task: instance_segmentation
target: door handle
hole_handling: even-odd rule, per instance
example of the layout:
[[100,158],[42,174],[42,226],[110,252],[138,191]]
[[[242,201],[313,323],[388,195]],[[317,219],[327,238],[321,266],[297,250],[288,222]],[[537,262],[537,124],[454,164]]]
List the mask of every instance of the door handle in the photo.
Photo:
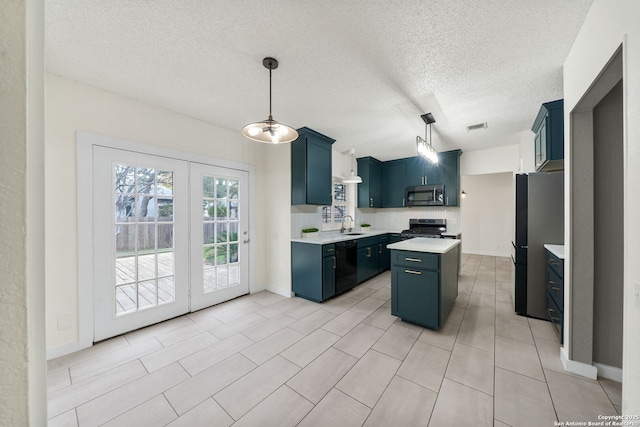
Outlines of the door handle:
[[406,273],[417,275],[421,275],[422,273],[423,272],[412,270],[405,270],[405,274]]
[[245,239],[247,240],[243,240],[243,243],[246,244],[250,242],[250,239]]
[[422,261],[421,259],[413,258],[405,258],[405,261],[417,262],[421,262]]

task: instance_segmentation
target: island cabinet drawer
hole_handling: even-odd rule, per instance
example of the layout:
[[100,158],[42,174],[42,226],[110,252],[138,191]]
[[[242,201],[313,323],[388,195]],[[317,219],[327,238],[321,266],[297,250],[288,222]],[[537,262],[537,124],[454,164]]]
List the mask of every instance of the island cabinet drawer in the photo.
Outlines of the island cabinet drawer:
[[564,260],[563,260],[559,258],[550,251],[548,250],[546,251],[547,255],[547,263],[556,273],[559,278],[563,278],[564,268]]
[[434,270],[439,270],[439,258],[438,254],[430,253],[407,251],[393,250],[391,262],[393,266],[423,269]]
[[335,244],[328,244],[322,246],[322,253],[323,257],[330,256],[334,256],[335,254]]
[[563,279],[559,277],[555,270],[551,268],[547,268],[547,290],[549,294],[554,300],[558,307],[564,307],[564,292]]

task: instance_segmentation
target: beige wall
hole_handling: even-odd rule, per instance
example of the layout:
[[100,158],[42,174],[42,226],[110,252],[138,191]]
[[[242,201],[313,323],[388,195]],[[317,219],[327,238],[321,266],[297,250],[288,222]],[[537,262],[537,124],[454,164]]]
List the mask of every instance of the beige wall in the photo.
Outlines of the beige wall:
[[468,195],[461,200],[462,222],[462,249],[464,253],[509,257],[511,253],[511,243],[514,227],[514,191],[513,172],[461,176],[461,187]]
[[[625,235],[624,246],[623,381],[623,413],[628,414],[640,414],[640,365],[637,361],[637,356],[640,352],[640,337],[637,333],[640,328],[640,265],[637,261],[640,257],[640,224],[637,220],[640,209],[640,199],[635,196],[640,190],[640,27],[640,3],[636,0],[595,0],[570,53],[564,65],[564,89],[565,123],[570,123],[571,112],[596,79],[621,44],[623,45],[624,114],[624,183],[625,187],[624,222]],[[571,267],[570,263],[571,245],[571,208],[568,197],[565,201],[565,235],[567,262],[565,270],[565,283],[571,283]],[[572,152],[568,143],[571,139],[571,125],[565,127],[565,171],[570,172]],[[566,194],[571,194],[570,173],[565,173]],[[571,324],[564,330],[570,332]],[[565,347],[564,354],[570,354]],[[570,341],[567,336],[564,341]]]
[[0,47],[2,62],[0,69],[0,201],[0,238],[3,243],[0,247],[0,401],[0,425],[7,426],[46,425],[46,371],[44,341],[44,269],[43,256],[44,222],[42,216],[44,187],[43,164],[43,122],[44,72],[43,1],[20,0],[6,1],[0,2]]
[[[46,76],[45,169],[46,184],[45,207],[46,237],[46,303],[47,347],[51,355],[58,355],[73,349],[74,343],[78,342],[78,317],[77,212],[76,195],[76,131],[80,130],[119,138],[125,140],[247,164],[255,167],[252,206],[255,224],[250,224],[254,267],[253,291],[279,285],[278,278],[271,280],[269,274],[272,256],[279,256],[282,248],[265,252],[266,239],[278,230],[290,230],[289,222],[284,226],[279,223],[289,218],[289,161],[274,153],[288,152],[288,146],[276,147],[259,144],[243,138],[239,131],[229,130],[173,112],[50,74]],[[284,204],[285,216],[264,216],[270,208]],[[59,330],[58,319],[69,320],[71,327]],[[269,218],[277,218],[277,222],[270,222]]]

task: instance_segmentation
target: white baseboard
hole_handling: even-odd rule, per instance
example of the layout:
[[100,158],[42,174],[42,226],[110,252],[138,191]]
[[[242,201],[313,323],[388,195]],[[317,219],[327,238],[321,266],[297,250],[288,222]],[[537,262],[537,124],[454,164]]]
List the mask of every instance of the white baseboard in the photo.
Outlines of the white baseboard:
[[480,251],[463,249],[463,254],[481,255],[488,256],[504,257],[507,258],[511,257],[511,253],[509,252],[502,253],[502,252]]
[[273,286],[266,285],[265,290],[285,297],[290,298],[294,296],[293,292],[289,289]]
[[92,346],[92,343],[83,343],[78,341],[51,348],[47,348],[46,355],[47,360],[50,360],[67,355],[81,350]]
[[563,347],[561,350],[561,359],[564,369],[569,372],[586,377],[592,379],[597,379],[598,373],[598,368],[595,366],[580,362],[568,359]]
[[599,377],[607,378],[608,379],[619,382],[622,382],[622,377],[623,369],[599,363],[593,363],[597,369],[597,373]]

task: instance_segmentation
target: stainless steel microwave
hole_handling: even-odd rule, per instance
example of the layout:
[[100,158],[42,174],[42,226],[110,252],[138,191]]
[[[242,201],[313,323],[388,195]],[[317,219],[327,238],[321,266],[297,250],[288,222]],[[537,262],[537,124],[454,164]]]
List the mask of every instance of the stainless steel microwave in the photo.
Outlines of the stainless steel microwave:
[[406,188],[406,202],[407,206],[444,206],[444,184],[439,184],[437,185],[410,186]]

